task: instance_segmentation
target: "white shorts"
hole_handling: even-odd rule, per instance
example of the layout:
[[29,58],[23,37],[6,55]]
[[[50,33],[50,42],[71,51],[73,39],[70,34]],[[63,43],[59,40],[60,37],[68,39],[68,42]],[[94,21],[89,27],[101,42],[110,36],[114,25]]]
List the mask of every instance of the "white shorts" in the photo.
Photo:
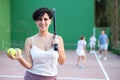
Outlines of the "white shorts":
[[80,56],[84,56],[85,54],[84,50],[76,50],[77,55]]
[[90,43],[90,47],[92,48],[95,48],[95,43]]
[[105,45],[100,45],[100,50],[107,50],[108,48],[108,44],[103,44]]

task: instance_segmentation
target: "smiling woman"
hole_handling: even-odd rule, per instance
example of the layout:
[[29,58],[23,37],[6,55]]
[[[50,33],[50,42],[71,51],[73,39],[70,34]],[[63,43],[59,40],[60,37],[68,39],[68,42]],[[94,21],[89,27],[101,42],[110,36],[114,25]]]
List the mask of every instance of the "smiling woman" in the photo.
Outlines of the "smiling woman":
[[[33,13],[33,19],[35,22],[38,28],[38,33],[34,35],[27,38],[25,42],[25,58],[22,57],[22,55],[16,55],[14,58],[12,55],[8,55],[11,59],[16,60],[16,56],[17,58],[17,59],[24,67],[28,69],[26,72],[24,79],[25,80],[48,80],[46,79],[52,80],[56,80],[57,72],[57,63],[58,63],[62,65],[63,64],[65,60],[65,56],[64,45],[62,37],[57,35],[57,37],[54,36],[54,34],[49,32],[49,27],[51,23],[52,19],[52,11],[47,8],[43,7],[38,9]],[[54,51],[53,45],[55,44],[58,44],[58,51]]]
[[43,17],[37,19],[36,22],[37,25],[39,29],[39,30],[43,31],[41,30],[45,30],[50,27],[48,26],[51,24],[51,20],[46,12],[43,16]]

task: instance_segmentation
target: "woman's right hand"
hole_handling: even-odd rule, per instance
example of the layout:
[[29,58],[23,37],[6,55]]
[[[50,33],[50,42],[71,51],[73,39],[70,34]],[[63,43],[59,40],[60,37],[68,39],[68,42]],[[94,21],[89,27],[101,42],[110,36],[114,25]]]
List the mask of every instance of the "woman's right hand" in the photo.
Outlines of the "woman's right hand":
[[15,50],[15,54],[14,56],[10,50],[9,55],[7,54],[9,58],[13,60],[17,60],[21,57],[22,57],[21,53],[17,50]]

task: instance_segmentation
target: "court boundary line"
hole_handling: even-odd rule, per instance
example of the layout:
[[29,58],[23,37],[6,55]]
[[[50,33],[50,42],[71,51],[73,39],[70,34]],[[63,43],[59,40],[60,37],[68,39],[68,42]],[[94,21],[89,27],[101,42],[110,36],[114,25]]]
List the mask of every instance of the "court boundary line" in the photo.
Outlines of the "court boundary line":
[[105,80],[107,79],[102,79],[90,78],[79,78],[67,77],[58,77],[58,79],[71,80]]
[[0,75],[0,77],[7,78],[23,78],[25,76],[21,76],[13,75]]
[[110,79],[106,71],[105,70],[105,69],[102,64],[102,63],[98,57],[96,53],[97,53],[96,51],[95,54],[94,54],[100,67],[102,70],[102,71],[106,78],[106,80],[110,80]]
[[[58,77],[58,79],[63,80],[107,80],[105,79],[101,79],[89,78],[79,78],[67,77]],[[11,75],[0,75],[0,77],[5,78],[23,78],[24,76]]]

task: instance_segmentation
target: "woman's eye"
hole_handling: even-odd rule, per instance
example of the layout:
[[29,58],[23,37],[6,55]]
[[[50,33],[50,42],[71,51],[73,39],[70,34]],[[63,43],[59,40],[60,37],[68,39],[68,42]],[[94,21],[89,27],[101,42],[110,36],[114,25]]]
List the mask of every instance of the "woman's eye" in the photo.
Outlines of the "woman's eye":
[[37,19],[40,21],[42,21],[42,19],[40,18]]
[[45,18],[43,19],[46,21],[49,19]]
[[47,18],[43,18],[45,19],[39,18],[38,17],[38,21],[44,21],[42,20],[47,21],[49,19]]

